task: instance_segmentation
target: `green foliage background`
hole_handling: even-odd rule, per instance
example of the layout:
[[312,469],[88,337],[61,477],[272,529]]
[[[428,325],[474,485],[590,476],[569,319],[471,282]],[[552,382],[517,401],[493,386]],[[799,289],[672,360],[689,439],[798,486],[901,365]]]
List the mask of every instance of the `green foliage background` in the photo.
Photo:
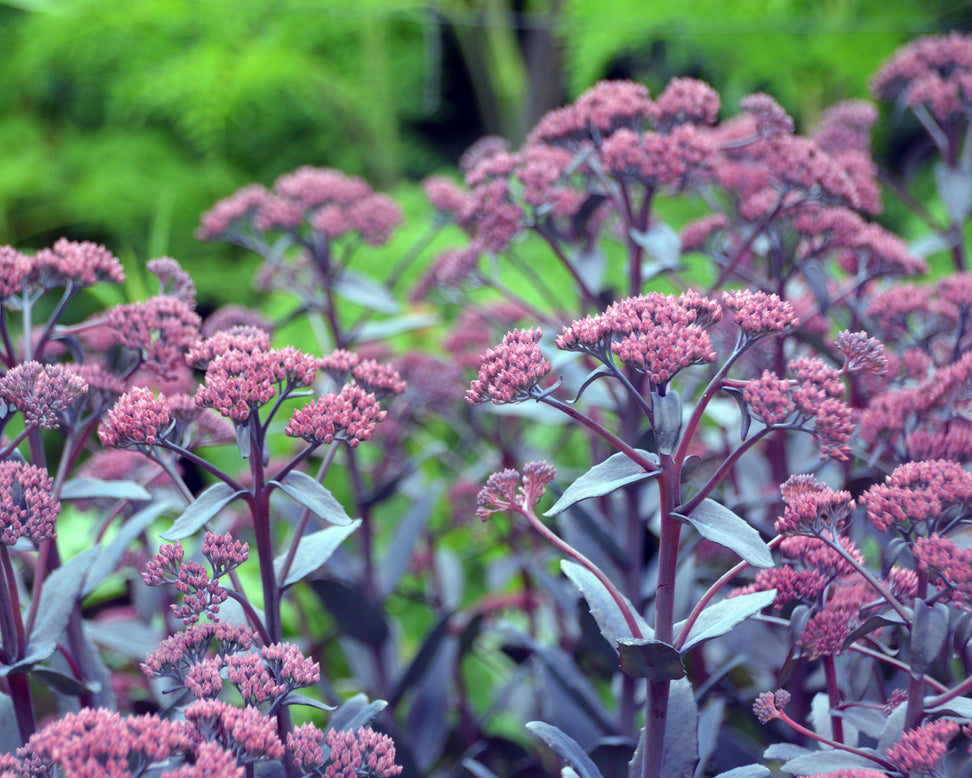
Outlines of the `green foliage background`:
[[[572,97],[603,76],[643,79],[656,94],[672,75],[695,75],[709,80],[723,95],[729,111],[740,96],[758,88],[769,92],[806,122],[836,98],[865,97],[867,76],[900,43],[921,33],[969,26],[967,4],[953,1],[888,3],[877,0],[749,0],[692,2],[625,0],[429,0],[287,0],[232,2],[225,0],[21,0],[0,5],[0,241],[33,250],[64,236],[102,241],[131,264],[169,253],[190,268],[208,305],[229,300],[255,302],[236,255],[225,247],[200,244],[191,236],[201,212],[248,181],[267,182],[303,163],[337,167],[399,194],[429,172],[453,165],[462,148],[484,132],[500,132],[518,141],[540,112]],[[412,222],[425,218],[419,198],[404,196]],[[558,44],[543,49],[537,37]]]

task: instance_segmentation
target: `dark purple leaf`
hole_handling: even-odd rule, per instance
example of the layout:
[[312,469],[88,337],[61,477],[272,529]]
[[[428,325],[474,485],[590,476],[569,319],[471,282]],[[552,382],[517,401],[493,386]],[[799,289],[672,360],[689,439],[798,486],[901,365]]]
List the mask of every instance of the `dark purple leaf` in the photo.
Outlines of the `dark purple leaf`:
[[568,764],[574,769],[581,778],[603,778],[599,770],[591,759],[575,740],[556,727],[541,721],[531,721],[526,724],[526,728],[536,736],[544,741]]
[[335,525],[346,526],[353,522],[345,510],[329,490],[312,477],[299,471],[293,470],[280,481],[271,481],[293,500],[321,518]]
[[428,634],[419,650],[396,684],[388,700],[390,707],[395,708],[403,695],[412,686],[418,682],[426,675],[444,640],[450,633],[452,614],[446,614]]
[[948,631],[948,607],[942,602],[930,607],[922,600],[916,600],[914,604],[914,622],[911,632],[911,640],[910,673],[913,678],[921,678],[936,659],[945,643]]
[[664,642],[650,639],[622,639],[617,642],[622,671],[635,678],[646,678],[655,682],[678,679],[684,677],[685,671],[678,651],[672,646]]
[[[799,756],[784,763],[781,768],[790,774],[799,775],[810,775],[820,773],[835,772],[839,770],[870,769],[875,770],[880,769],[880,765],[877,761],[855,754],[844,751],[834,750],[825,750]],[[874,759],[878,758],[877,751]]]
[[395,533],[377,570],[378,588],[384,598],[393,591],[407,568],[412,556],[414,546],[431,516],[436,502],[441,494],[441,488],[437,487],[425,490],[416,502],[398,520]]
[[152,495],[142,486],[132,481],[105,481],[90,477],[76,477],[65,482],[60,493],[61,499],[102,499],[144,501],[152,499]]
[[383,615],[365,599],[360,592],[340,582],[328,579],[314,579],[309,583],[333,617],[344,634],[370,645],[379,647],[389,637],[389,627]]
[[324,565],[341,543],[356,530],[361,523],[360,518],[346,525],[333,526],[302,536],[285,580],[280,583],[279,579],[287,554],[282,554],[274,560],[274,569],[281,587],[291,586]]
[[[725,634],[738,624],[747,619],[772,603],[776,596],[776,589],[754,592],[723,600],[704,609],[691,629],[687,638],[680,650],[683,654],[702,642]],[[680,630],[682,622],[674,628],[677,634]]]
[[670,389],[663,397],[657,393],[652,392],[653,427],[656,443],[659,452],[665,454],[671,454],[678,442],[682,423],[682,407],[678,393],[674,390]]
[[119,562],[136,538],[140,536],[152,523],[173,506],[165,500],[158,500],[129,518],[107,546],[103,547],[91,567],[86,577],[83,595],[87,596],[110,575],[115,571]]
[[[570,484],[557,501],[544,515],[550,517],[555,516],[576,503],[589,498],[606,495],[628,484],[635,483],[655,477],[660,473],[660,469],[648,473],[624,453],[617,453],[590,469]],[[637,450],[639,454],[656,463],[658,458],[650,452]]]
[[692,686],[687,679],[673,681],[670,687],[669,698],[666,714],[667,722],[664,743],[662,766],[662,774],[667,778],[693,778],[698,760],[698,711]]
[[738,767],[728,771],[719,774],[716,778],[764,778],[771,775],[771,771],[766,767],[756,764],[752,764],[746,766]]
[[705,499],[686,519],[705,538],[733,551],[754,567],[767,568],[773,567],[775,563],[770,548],[761,538],[759,532],[731,510],[710,499]]
[[329,705],[319,700],[302,694],[290,693],[283,699],[283,704],[290,706],[293,705],[301,705],[314,708],[325,711],[332,711],[336,709],[336,706]]
[[357,730],[359,728],[368,726],[387,706],[387,702],[383,700],[369,702],[367,697],[363,694],[359,693],[343,703],[331,717],[328,723],[328,729],[333,729],[337,731]]
[[[620,608],[608,590],[594,574],[579,564],[570,560],[561,560],[561,568],[564,573],[574,584],[587,602],[591,612],[605,638],[612,647],[616,647],[619,640],[635,637],[628,625]],[[622,600],[633,617],[643,636],[649,636],[653,634],[652,630],[627,599],[622,596]]]
[[197,496],[167,532],[161,535],[162,539],[171,542],[181,540],[193,535],[232,501],[247,492],[233,490],[229,485],[223,482],[219,482],[209,487]]

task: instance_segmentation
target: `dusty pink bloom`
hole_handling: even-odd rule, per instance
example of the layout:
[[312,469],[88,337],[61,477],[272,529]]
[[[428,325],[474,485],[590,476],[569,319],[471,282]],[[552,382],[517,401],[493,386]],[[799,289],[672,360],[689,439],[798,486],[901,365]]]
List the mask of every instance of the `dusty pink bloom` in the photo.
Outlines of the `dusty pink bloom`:
[[53,494],[53,481],[45,469],[12,460],[0,462],[0,542],[12,546],[20,537],[26,537],[36,543],[55,536],[55,522],[60,510],[60,504]]
[[462,248],[447,249],[435,257],[430,268],[411,291],[410,297],[414,302],[423,299],[431,288],[450,289],[460,289],[477,279],[481,247],[474,242]]
[[253,216],[252,222],[255,228],[262,232],[280,231],[289,232],[297,232],[304,222],[306,213],[303,205],[287,198],[271,193],[260,206]]
[[354,379],[365,391],[375,395],[376,399],[380,400],[395,395],[403,394],[407,388],[407,384],[392,365],[379,363],[375,360],[363,360],[352,369],[352,375]]
[[836,346],[843,355],[845,360],[843,370],[849,373],[862,372],[880,376],[887,374],[888,364],[888,358],[884,345],[875,338],[869,337],[866,332],[855,332],[843,331],[837,337]]
[[431,176],[423,180],[422,187],[427,199],[434,209],[440,213],[446,215],[456,221],[460,220],[462,214],[467,212],[470,202],[470,196],[468,192],[460,188],[452,179],[442,176]]
[[900,705],[907,702],[908,696],[907,691],[903,689],[894,689],[885,704],[884,709],[885,715],[890,716],[891,712]]
[[871,132],[878,119],[878,109],[870,102],[861,100],[852,100],[837,103],[824,110],[811,138],[822,148],[829,153],[838,155],[850,150],[871,154]]
[[194,747],[192,729],[186,722],[163,720],[156,716],[125,717],[104,708],[84,708],[77,712],[68,713],[36,732],[19,754],[32,775],[58,775],[87,777],[104,776],[123,776],[142,773],[154,764]]
[[324,733],[312,723],[308,723],[296,727],[287,735],[286,750],[291,754],[295,764],[304,772],[318,774],[323,766],[325,761],[323,751],[320,744],[324,737]]
[[234,755],[241,765],[264,759],[279,759],[284,754],[284,747],[276,733],[276,722],[274,718],[266,716],[255,707],[247,706],[241,709],[217,700],[202,699],[193,703],[185,709],[185,719],[194,726],[203,740],[216,743]]
[[[787,557],[798,561],[806,568],[815,570],[828,578],[851,575],[855,570],[854,566],[842,555],[819,537],[800,535],[792,535],[784,538],[780,545],[781,552]],[[861,565],[865,564],[865,557],[846,535],[837,535],[837,542],[850,557]],[[844,509],[836,497],[829,505],[822,505],[821,510],[839,511],[838,516],[842,514]],[[828,530],[820,533],[832,539]],[[838,491],[837,495],[847,495]]]
[[785,535],[818,535],[824,531],[842,527],[849,519],[855,504],[849,492],[843,491],[835,491],[811,475],[792,475],[780,488],[785,507],[783,516],[777,520],[775,527],[777,533]]
[[32,262],[32,274],[39,276],[41,285],[45,287],[70,285],[86,287],[102,281],[121,283],[125,280],[125,274],[119,261],[104,246],[89,242],[76,242],[61,238],[49,249],[43,249],[34,256]]
[[646,375],[650,382],[657,386],[663,386],[680,370],[691,365],[715,361],[716,355],[708,334],[696,322],[698,310],[686,308],[676,298],[656,293],[651,293],[635,298],[627,298],[611,305],[602,315],[613,336],[612,351],[625,363]]
[[195,762],[191,765],[185,765],[173,771],[166,771],[162,773],[161,778],[243,778],[245,774],[245,768],[238,764],[235,756],[216,743],[210,742],[205,742],[195,747]]
[[650,117],[652,108],[647,87],[633,81],[615,80],[613,81],[601,81],[580,95],[574,104],[580,118],[585,125],[600,135],[607,135],[622,127],[640,127]]
[[172,678],[181,684],[185,675],[192,666],[204,660],[208,654],[215,639],[217,648],[217,654],[224,659],[228,656],[250,649],[255,634],[247,627],[231,625],[225,622],[211,622],[207,621],[189,625],[182,631],[174,634],[163,640],[156,650],[147,656],[145,662],[141,664],[142,673],[151,678]]
[[201,321],[198,315],[183,301],[175,297],[162,295],[151,298],[145,302],[120,305],[108,311],[105,317],[105,324],[113,331],[119,343],[138,352],[145,367],[165,377],[172,375],[176,367],[182,367],[185,351],[198,341]]
[[859,207],[859,198],[848,175],[829,155],[808,139],[798,136],[782,136],[771,141],[771,152],[766,160],[772,172],[785,187],[793,187],[822,202]]
[[473,192],[471,225],[476,239],[484,250],[495,253],[502,253],[524,228],[524,212],[522,207],[512,200],[509,183],[506,179],[497,179],[476,187]]
[[321,370],[331,376],[336,383],[340,385],[344,384],[350,376],[351,372],[361,361],[359,355],[344,349],[338,349],[323,357],[319,361],[319,365]]
[[782,423],[791,416],[795,408],[790,396],[791,383],[787,380],[778,378],[773,372],[766,370],[760,378],[750,381],[743,394],[743,398],[753,416],[768,426]]
[[524,466],[522,480],[518,471],[514,469],[507,469],[491,475],[477,497],[477,506],[476,514],[481,520],[485,520],[494,513],[511,509],[521,513],[532,509],[545,491],[545,485],[555,478],[556,470],[545,462],[530,462]]
[[394,230],[402,222],[402,215],[399,206],[387,195],[378,193],[371,195],[351,205],[348,211],[349,222],[352,230],[360,234],[361,238],[367,245],[374,246],[383,245],[389,241]]
[[304,656],[299,647],[291,643],[276,643],[262,647],[260,654],[273,678],[282,683],[288,692],[298,688],[312,686],[320,681],[320,671],[319,664]]
[[816,415],[819,405],[826,399],[838,399],[844,396],[844,387],[840,379],[840,372],[827,365],[820,359],[813,357],[801,357],[790,362],[789,367],[798,384],[793,396],[800,411],[809,416]]
[[958,732],[959,726],[957,722],[946,719],[940,719],[904,733],[898,741],[886,751],[886,758],[902,772],[906,774],[923,774],[933,771],[948,750],[948,744]]
[[104,418],[99,428],[99,438],[104,446],[123,448],[147,446],[156,446],[168,430],[171,420],[171,413],[165,397],[161,395],[157,398],[149,389],[135,387],[120,397]]
[[223,659],[217,656],[205,659],[192,665],[185,674],[182,685],[197,699],[217,697],[222,692],[223,684],[220,672],[223,665]]
[[680,235],[683,252],[704,250],[710,242],[715,241],[728,227],[728,219],[724,213],[715,213],[687,223],[682,229]]
[[674,78],[668,84],[662,93],[656,98],[652,113],[653,122],[659,131],[666,132],[676,125],[687,122],[708,125],[716,124],[721,103],[719,95],[711,86],[700,80],[692,78]]
[[252,412],[276,397],[279,392],[289,392],[295,388],[313,386],[320,361],[288,345],[281,349],[262,350],[257,349],[249,353],[231,349],[217,355],[210,364],[203,384],[196,390],[196,403],[202,407],[211,407],[223,416],[237,422],[246,422]]
[[914,542],[913,551],[919,569],[928,574],[930,582],[942,590],[941,596],[942,600],[954,603],[957,607],[967,610],[972,609],[972,549],[961,549],[947,538],[933,534],[927,537],[920,537]]
[[842,769],[826,773],[822,773],[811,775],[798,776],[798,778],[887,778],[887,773],[881,771],[864,768],[854,768],[852,769]]
[[510,144],[506,139],[498,136],[491,135],[481,137],[465,150],[458,161],[458,168],[465,176],[483,161],[497,154],[507,154],[510,150]]
[[2,245],[0,249],[0,299],[20,294],[24,289],[25,282],[30,275],[32,268],[31,260],[28,256],[7,245]]
[[924,259],[911,255],[904,241],[893,233],[874,223],[866,223],[857,233],[848,251],[842,253],[839,258],[839,263],[843,269],[851,273],[865,273],[869,276],[888,275],[921,275],[927,273],[928,267]]
[[256,326],[236,325],[224,330],[220,330],[203,340],[199,341],[187,351],[185,359],[187,364],[201,367],[209,364],[216,356],[231,351],[237,351],[249,354],[255,351],[269,351],[271,347],[271,340],[268,332]]
[[247,543],[234,539],[229,532],[222,535],[208,531],[204,535],[201,552],[211,564],[213,577],[218,577],[241,565],[248,557],[249,547]]
[[753,339],[767,335],[781,333],[795,326],[799,323],[789,302],[782,300],[776,295],[759,291],[742,290],[730,292],[724,292],[722,298],[723,305],[733,312],[735,323],[748,338]]
[[827,580],[820,571],[813,569],[799,571],[787,565],[760,570],[752,584],[732,590],[728,597],[775,589],[777,593],[772,605],[775,610],[780,610],[789,603],[795,600],[803,600],[812,601],[826,586]]
[[530,398],[533,390],[550,370],[551,365],[542,354],[538,344],[543,333],[538,329],[514,330],[506,335],[500,345],[488,350],[482,357],[478,377],[472,383],[466,394],[467,403],[477,405],[492,402],[497,405],[521,402]]
[[42,365],[34,360],[11,368],[0,380],[0,397],[22,412],[26,424],[44,429],[55,429],[59,427],[64,413],[75,401],[87,393],[88,387],[82,377],[60,365]]
[[913,526],[919,522],[936,522],[949,507],[967,505],[972,499],[972,474],[964,470],[959,463],[942,460],[910,462],[898,467],[886,478],[884,483],[873,486],[861,496],[861,503],[866,507],[868,519],[880,530],[884,531],[893,526]]
[[739,105],[745,111],[753,118],[758,134],[765,138],[774,138],[778,136],[792,135],[794,128],[793,120],[785,110],[770,96],[764,93],[753,93],[741,99]]
[[275,700],[285,694],[287,690],[284,686],[274,680],[259,653],[251,652],[241,652],[228,657],[226,661],[227,677],[230,682],[237,687],[246,705],[255,705],[270,700]]
[[852,150],[841,152],[830,152],[837,164],[842,168],[849,178],[858,196],[858,208],[865,213],[872,215],[878,215],[884,209],[881,200],[881,187],[878,181],[878,168],[868,152]]
[[790,699],[790,693],[783,689],[779,689],[774,692],[764,692],[757,696],[753,709],[760,723],[765,724],[772,720],[780,717],[784,710]]
[[356,778],[363,775],[373,778],[390,778],[401,773],[403,768],[395,764],[395,748],[392,739],[369,728],[360,728],[355,731],[341,731],[329,730],[325,736],[325,742],[331,751],[327,765],[321,774],[324,778]]
[[196,296],[195,286],[190,276],[180,265],[176,260],[170,257],[162,257],[149,260],[146,264],[146,268],[158,278],[162,287],[160,294],[178,298],[191,308],[195,306]]
[[241,222],[250,217],[266,203],[270,196],[268,190],[261,185],[247,185],[230,197],[220,200],[202,216],[200,225],[196,232],[196,237],[200,240],[209,241],[222,239],[234,228],[238,228]]
[[342,440],[354,447],[371,436],[377,424],[386,418],[387,412],[381,409],[376,397],[357,384],[351,383],[344,386],[339,393],[328,393],[295,411],[285,430],[287,435],[315,443],[330,443],[336,440]]
[[275,193],[293,200],[309,210],[330,203],[336,203],[343,206],[350,205],[367,197],[372,193],[370,186],[361,178],[347,176],[338,170],[308,166],[302,166],[291,172],[280,176],[275,182],[273,188]]
[[832,656],[843,652],[843,644],[856,625],[855,616],[847,609],[839,607],[833,607],[829,605],[811,617],[797,641],[797,645],[805,649],[810,659],[816,659],[822,656]]

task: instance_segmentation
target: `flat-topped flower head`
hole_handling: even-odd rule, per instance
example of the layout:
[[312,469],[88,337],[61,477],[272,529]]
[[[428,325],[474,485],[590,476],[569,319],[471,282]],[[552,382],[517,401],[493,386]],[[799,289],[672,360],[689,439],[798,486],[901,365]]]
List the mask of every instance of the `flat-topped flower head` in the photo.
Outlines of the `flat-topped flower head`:
[[747,338],[756,339],[771,334],[779,334],[792,328],[799,323],[792,305],[788,302],[780,299],[777,295],[753,290],[741,290],[723,293],[722,300],[724,306],[733,312],[735,323]]
[[267,759],[278,759],[284,755],[284,747],[277,736],[275,718],[267,716],[254,706],[239,708],[219,700],[201,699],[185,708],[185,717],[195,728],[202,740],[214,742],[234,755],[241,765]]
[[707,125],[716,124],[721,103],[718,93],[706,82],[692,78],[673,78],[655,101],[652,114],[653,123],[659,131],[666,132],[677,124],[688,123]]
[[31,273],[32,265],[30,257],[8,245],[2,245],[0,249],[0,299],[10,297],[21,294],[24,290],[25,284]]
[[286,434],[313,443],[329,443],[340,439],[353,448],[371,436],[377,424],[386,418],[387,412],[382,410],[374,394],[368,392],[356,383],[344,384],[340,392],[326,394],[295,411],[285,430]]
[[795,408],[790,395],[792,386],[789,380],[779,378],[769,370],[763,372],[762,377],[750,381],[743,394],[743,398],[753,416],[768,426],[782,423],[791,417]]
[[265,186],[253,184],[239,190],[231,196],[218,201],[213,207],[202,216],[200,225],[195,234],[198,240],[209,241],[225,239],[231,231],[237,229],[266,203],[271,196]]
[[85,287],[91,286],[102,281],[121,284],[126,279],[120,261],[103,246],[90,242],[74,242],[61,237],[50,249],[43,249],[34,256],[32,262],[32,275],[38,277],[40,285],[46,288],[70,285]]
[[959,731],[959,723],[946,719],[940,719],[920,727],[908,730],[886,753],[886,759],[904,774],[930,774],[946,754],[950,742]]
[[839,154],[849,151],[855,151],[870,154],[871,148],[871,132],[878,119],[878,110],[872,102],[861,100],[849,100],[836,103],[824,110],[812,136],[813,140],[827,152],[833,154]]
[[777,590],[772,606],[777,612],[793,601],[813,602],[826,586],[828,581],[820,571],[815,569],[798,570],[789,565],[783,565],[760,570],[752,584],[735,589],[728,594],[729,598],[762,591]]
[[194,763],[186,764],[172,771],[164,771],[159,778],[245,778],[245,767],[239,765],[235,756],[215,742],[204,742],[194,748]]
[[884,345],[875,338],[871,337],[865,332],[855,332],[843,331],[837,337],[836,346],[843,355],[845,360],[843,370],[848,373],[865,373],[876,376],[885,376],[888,371],[888,356]]
[[527,330],[514,330],[506,335],[500,345],[490,349],[483,355],[478,376],[472,383],[466,394],[466,400],[474,406],[490,402],[498,405],[521,402],[530,398],[532,392],[551,369],[551,365],[543,355],[538,344],[543,332],[538,328]]
[[271,348],[271,339],[269,333],[262,328],[250,325],[235,325],[227,329],[217,331],[203,340],[199,341],[186,352],[186,363],[192,366],[205,367],[218,355],[231,351],[238,351],[246,353],[251,353],[258,350],[268,352]]
[[55,429],[59,427],[65,411],[77,400],[87,393],[88,385],[80,375],[60,365],[43,365],[35,361],[20,364],[9,370],[0,380],[0,397],[22,412],[26,424],[44,429]]
[[611,305],[603,314],[605,325],[612,334],[612,350],[623,362],[644,374],[654,386],[665,386],[677,372],[691,365],[713,362],[716,357],[709,335],[698,322],[699,306],[691,301],[685,304],[675,297],[658,293],[650,293],[643,296],[623,299]]
[[927,522],[932,530],[937,521],[951,508],[962,508],[972,502],[972,474],[963,469],[959,463],[943,460],[908,462],[898,467],[886,478],[884,483],[873,486],[861,496],[861,503],[866,507],[868,519],[880,530],[884,531],[893,526],[911,527],[920,522]]
[[354,731],[347,730],[341,731],[329,730],[325,736],[325,743],[330,750],[329,760],[321,775],[325,778],[356,778],[363,775],[373,778],[391,778],[401,773],[403,768],[395,763],[395,747],[392,739],[369,728],[360,728]]
[[122,448],[156,446],[168,431],[172,420],[170,409],[164,395],[155,396],[150,390],[140,387],[135,387],[120,397],[109,411],[99,427],[99,438],[104,446]]
[[835,491],[811,475],[792,475],[780,488],[785,508],[783,517],[777,520],[775,527],[777,533],[785,535],[806,535],[817,536],[826,531],[840,531],[847,523],[856,504],[849,493],[845,491]]
[[0,462],[0,542],[12,546],[20,537],[26,537],[35,543],[55,537],[55,522],[60,510],[60,503],[53,495],[53,481],[45,469],[11,460]]
[[360,362],[352,368],[351,374],[356,382],[367,392],[373,394],[379,400],[404,393],[408,385],[398,372],[392,365],[379,363],[375,360],[368,359]]
[[240,566],[248,557],[249,547],[247,543],[237,540],[228,532],[223,535],[213,532],[207,531],[204,536],[201,552],[211,564],[213,578],[218,577]]
[[477,507],[476,514],[481,520],[485,520],[494,513],[511,509],[521,513],[532,510],[544,493],[546,485],[556,476],[556,470],[546,462],[529,462],[524,466],[522,479],[519,472],[511,468],[492,474],[477,496]]
[[232,348],[214,357],[207,370],[204,384],[198,387],[194,400],[199,406],[212,408],[225,417],[239,423],[247,422],[252,412],[267,403],[282,391],[286,392],[295,388],[312,386],[318,373],[319,359],[306,354],[290,345],[280,349],[261,350],[255,349],[249,353]]
[[184,368],[184,356],[186,351],[198,342],[201,319],[189,305],[179,298],[161,294],[143,302],[120,305],[108,311],[105,317],[105,324],[113,333],[118,342],[138,353],[143,367],[157,373],[164,378],[171,378]]
[[196,289],[191,277],[180,265],[177,260],[170,257],[162,257],[149,260],[146,264],[146,269],[158,278],[161,286],[160,294],[178,298],[191,308],[195,307],[196,297]]
[[752,117],[759,135],[764,138],[774,138],[780,136],[792,135],[794,130],[794,124],[793,120],[774,98],[764,93],[755,93],[746,96],[740,100],[739,106]]
[[598,141],[623,128],[638,130],[644,127],[651,116],[653,108],[647,88],[643,85],[632,81],[617,80],[600,82],[585,92],[572,104],[549,112],[542,117],[529,135],[528,142],[540,142],[572,149],[581,147],[585,142]]

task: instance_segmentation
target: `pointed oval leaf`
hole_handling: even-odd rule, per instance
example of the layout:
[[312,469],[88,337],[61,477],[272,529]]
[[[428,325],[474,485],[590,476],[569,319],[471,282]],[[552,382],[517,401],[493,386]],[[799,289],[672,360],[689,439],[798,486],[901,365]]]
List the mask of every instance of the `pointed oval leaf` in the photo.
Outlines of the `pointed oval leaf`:
[[424,677],[436,656],[443,641],[450,633],[452,614],[448,612],[428,634],[415,657],[403,673],[389,697],[389,704],[394,708],[408,689]]
[[383,320],[366,322],[355,330],[353,334],[353,343],[368,342],[382,340],[402,333],[434,326],[440,322],[438,315],[428,313],[410,313]]
[[[750,593],[723,600],[704,609],[692,627],[681,649],[682,654],[699,644],[705,641],[725,634],[736,626],[772,603],[776,595],[776,589]],[[676,634],[681,627],[676,624]]]
[[232,501],[246,492],[236,491],[222,481],[209,487],[197,496],[167,532],[161,535],[161,539],[172,542],[189,537],[195,533]]
[[683,409],[678,394],[675,390],[670,389],[664,396],[652,392],[652,407],[654,416],[653,429],[659,452],[665,454],[671,454],[677,444],[681,430]]
[[667,721],[663,750],[662,773],[666,778],[693,778],[699,760],[698,743],[698,710],[692,685],[686,678],[674,681],[671,685],[666,715]]
[[910,672],[912,677],[916,679],[921,678],[935,660],[943,647],[948,634],[948,622],[949,614],[947,606],[943,603],[937,603],[930,608],[923,600],[916,600],[914,604],[914,625],[911,631],[911,653]]
[[[544,515],[550,517],[557,515],[579,501],[608,494],[628,484],[634,483],[657,476],[662,470],[647,472],[625,454],[619,452],[591,468],[572,483],[550,509]],[[650,461],[657,463],[657,456],[641,449],[636,451]]]
[[654,682],[658,682],[676,680],[685,676],[686,672],[682,664],[679,652],[672,646],[664,642],[651,639],[621,639],[617,644],[621,667],[627,675],[637,678],[647,678]]
[[78,477],[68,480],[63,484],[60,495],[61,499],[106,499],[140,501],[146,501],[152,499],[152,494],[141,485],[131,481],[106,481],[91,477]]
[[317,699],[301,694],[290,693],[283,699],[283,704],[288,705],[301,705],[314,708],[325,711],[331,711],[336,710],[336,706],[329,705]]
[[495,774],[482,764],[472,759],[468,758],[462,761],[462,766],[476,778],[498,778]]
[[365,275],[354,271],[345,269],[337,280],[333,282],[333,290],[339,295],[350,302],[380,313],[389,314],[395,314],[399,312],[400,306],[396,297],[384,285]]
[[525,725],[528,730],[546,743],[566,762],[577,771],[580,778],[603,778],[595,764],[577,742],[557,727],[540,721],[531,721]]
[[775,565],[769,546],[763,541],[758,532],[743,519],[729,509],[710,499],[706,499],[686,518],[703,537],[735,552],[744,560],[755,567],[768,568]]
[[328,728],[337,731],[357,730],[358,728],[368,726],[387,706],[387,702],[383,700],[369,701],[366,695],[358,693],[343,703],[329,720]]
[[312,477],[304,473],[294,470],[287,474],[283,480],[271,482],[282,490],[289,497],[321,518],[335,525],[344,526],[350,524],[351,520],[344,508],[337,500],[329,490]]
[[874,760],[856,754],[838,750],[828,750],[815,752],[797,757],[786,762],[782,766],[783,770],[794,775],[810,775],[820,773],[835,772],[839,770],[869,769],[874,770],[881,769],[876,751]]
[[86,575],[101,550],[100,544],[87,549],[52,572],[45,580],[41,591],[36,620],[30,635],[24,658],[10,669],[22,670],[46,659],[53,653],[66,626],[75,603],[82,593]]
[[634,243],[644,249],[649,256],[657,262],[661,269],[668,269],[676,267],[682,254],[681,239],[679,233],[666,223],[658,221],[646,231],[642,232],[633,228],[629,230],[629,235]]
[[69,696],[82,696],[95,694],[101,690],[101,683],[93,681],[86,685],[72,676],[49,667],[37,666],[30,669],[30,675],[45,685]]
[[762,765],[754,764],[749,765],[735,768],[726,772],[721,773],[715,778],[764,778],[771,775],[771,771]]
[[[618,640],[635,638],[620,608],[605,586],[588,570],[579,564],[570,560],[561,560],[562,571],[574,584],[587,602],[591,613],[598,625],[602,634],[612,648],[616,648]],[[645,638],[653,635],[652,629],[637,612],[632,604],[624,597],[624,602]]]
[[947,702],[932,708],[927,708],[926,712],[930,714],[935,713],[948,713],[968,719],[972,719],[972,699],[965,697],[957,697]]
[[[298,547],[284,581],[279,584],[283,587],[291,586],[324,565],[341,543],[356,530],[361,523],[360,518],[344,526],[332,526],[300,537]],[[275,573],[278,579],[287,556],[286,552],[277,557],[274,562]]]

